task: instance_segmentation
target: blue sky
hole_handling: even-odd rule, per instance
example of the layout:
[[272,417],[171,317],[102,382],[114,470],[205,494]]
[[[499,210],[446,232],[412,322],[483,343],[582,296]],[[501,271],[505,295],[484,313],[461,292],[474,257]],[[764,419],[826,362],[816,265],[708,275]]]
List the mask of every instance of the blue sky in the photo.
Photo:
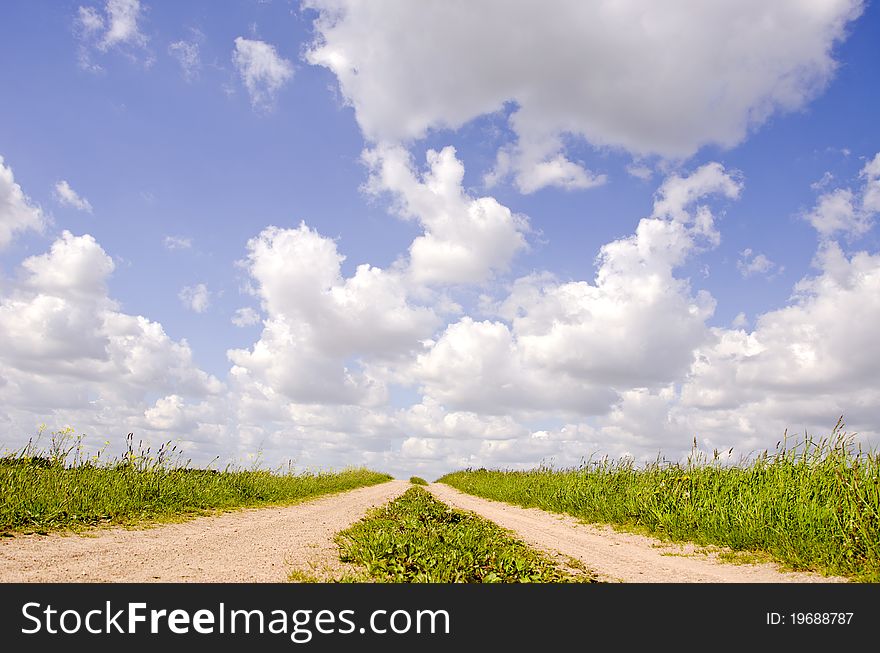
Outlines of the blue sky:
[[880,319],[880,242],[875,224],[880,207],[880,12],[875,3],[845,0],[597,5],[557,0],[537,14],[529,2],[350,2],[346,0],[202,2],[99,1],[93,2],[6,2],[0,12],[0,158],[0,446],[18,448],[45,423],[48,432],[71,425],[92,446],[120,447],[129,431],[149,442],[179,441],[195,461],[246,460],[258,450],[269,465],[292,459],[305,468],[367,464],[400,475],[436,475],[461,467],[571,465],[592,454],[680,457],[696,436],[702,449],[734,449],[735,456],[772,447],[784,432],[825,434],[840,415],[868,446],[880,435],[880,348],[869,327]]

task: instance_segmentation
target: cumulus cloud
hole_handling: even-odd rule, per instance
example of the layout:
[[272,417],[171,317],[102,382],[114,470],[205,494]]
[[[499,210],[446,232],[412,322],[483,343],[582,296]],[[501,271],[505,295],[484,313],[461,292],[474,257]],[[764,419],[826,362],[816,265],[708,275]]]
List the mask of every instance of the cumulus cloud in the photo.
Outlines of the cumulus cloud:
[[17,233],[28,230],[42,232],[46,224],[46,219],[40,207],[34,204],[24,193],[19,184],[15,182],[13,172],[10,166],[4,164],[4,159],[0,155],[0,249],[8,246]]
[[432,309],[412,304],[407,295],[406,285],[399,274],[365,264],[358,266],[353,276],[344,279],[341,273],[342,255],[338,252],[335,243],[302,224],[296,229],[268,228],[248,242],[248,257],[243,263],[253,279],[266,317],[260,340],[249,350],[236,349],[228,352],[238,379],[265,386],[297,403],[377,404],[386,398],[385,383],[370,370],[369,362],[392,361],[408,355],[436,328],[438,320]]
[[142,8],[139,0],[107,0],[103,8],[103,14],[93,6],[79,6],[74,23],[74,29],[80,41],[79,52],[79,62],[81,67],[87,70],[98,71],[102,67],[92,61],[92,52],[105,53],[114,48],[121,48],[130,54],[132,49],[141,49],[146,47],[148,39],[141,31],[138,23],[142,17]]
[[70,206],[79,210],[91,213],[93,208],[87,199],[80,196],[76,192],[69,184],[66,180],[61,180],[55,184],[55,195],[57,200],[63,205]]
[[[672,444],[675,434],[694,432],[709,449],[735,447],[741,456],[768,447],[786,431],[795,439],[808,435],[827,435],[838,416],[844,416],[851,432],[857,432],[864,443],[880,442],[876,421],[876,407],[880,394],[875,371],[880,361],[880,351],[870,326],[880,319],[880,255],[862,251],[847,254],[831,234],[849,235],[846,229],[819,230],[820,242],[813,264],[816,272],[804,277],[795,285],[788,305],[757,315],[749,331],[746,316],[740,312],[730,328],[712,327],[710,339],[697,349],[691,367],[684,376],[680,391],[665,398],[664,421],[669,427],[665,442]],[[863,212],[866,187],[859,193],[847,192],[848,204]],[[869,186],[873,159],[859,175]],[[825,194],[825,198],[842,197],[839,187]]]
[[91,425],[97,432],[145,427],[144,413],[156,395],[207,398],[222,392],[223,384],[194,365],[188,343],[170,339],[160,324],[139,316],[124,314],[107,293],[107,281],[114,268],[113,261],[91,235],[75,236],[65,230],[46,253],[26,258],[21,265],[22,281],[5,289],[0,298],[0,376],[5,380],[0,386],[0,412],[12,438],[28,432],[35,423],[60,419],[84,429]]
[[[316,38],[306,54],[308,62],[331,69],[366,138],[373,143],[405,143],[424,137],[432,129],[457,128],[479,116],[504,112],[516,139],[502,146],[490,182],[511,172],[523,193],[548,185],[579,189],[603,182],[603,177],[568,156],[566,138],[581,138],[595,147],[621,148],[640,156],[687,157],[708,143],[732,148],[775,113],[799,109],[824,89],[837,68],[832,51],[864,8],[861,0],[808,3],[796,0],[768,3],[757,0],[704,3],[586,3],[575,0],[555,0],[536,10],[534,3],[493,0],[470,7],[463,22],[459,4],[440,1],[416,4],[402,0],[363,3],[350,0],[308,0],[305,5],[317,11]],[[413,37],[430,33],[432,38]]]
[[279,55],[273,45],[259,40],[253,40],[237,37],[234,42],[233,62],[250,96],[253,107],[262,110],[270,110],[274,106],[278,92],[292,77],[294,72],[293,64]]
[[853,239],[863,235],[872,228],[876,214],[880,211],[880,153],[861,169],[859,176],[863,181],[862,188],[856,192],[848,188],[837,188],[820,195],[814,208],[803,217],[815,228],[823,239],[828,239],[840,234],[849,239]]
[[184,307],[197,313],[204,313],[209,307],[211,294],[204,283],[200,283],[193,286],[186,286],[182,288],[178,295]]
[[364,152],[363,157],[370,169],[370,177],[365,187],[371,193],[391,192],[394,198],[394,210],[405,219],[417,219],[425,232],[410,245],[409,273],[417,284],[456,284],[485,282],[495,273],[506,271],[513,256],[527,247],[525,236],[529,231],[528,219],[514,213],[491,197],[472,198],[462,188],[464,168],[453,147],[446,147],[440,152],[429,150],[426,157],[429,168],[424,174],[416,173],[410,155],[401,146],[372,149]]
[[740,253],[740,257],[737,263],[737,268],[745,279],[756,274],[765,275],[769,275],[776,269],[777,273],[781,273],[784,268],[771,261],[766,255],[759,253],[755,253],[751,248],[747,248]]
[[[866,437],[876,428],[876,402],[880,396],[875,371],[880,361],[880,351],[870,325],[880,317],[880,256],[861,252],[847,257],[836,243],[824,243],[817,258],[818,275],[805,277],[796,286],[793,302],[785,307],[767,312],[757,317],[754,331],[714,329],[714,344],[701,350],[681,392],[681,412],[717,439],[734,437],[741,430],[758,437],[757,427],[775,428],[777,433],[793,425],[829,429],[838,415],[846,414],[851,425],[867,427]],[[736,427],[724,436],[724,428],[732,426]],[[841,316],[858,316],[858,319],[841,319]]]
[[613,391],[603,384],[592,383],[590,379],[580,379],[565,370],[535,363],[526,345],[501,321],[475,322],[471,317],[465,317],[448,326],[429,350],[417,357],[415,374],[426,397],[456,411],[469,411],[483,415],[501,415],[537,411],[571,412],[584,414],[603,413],[614,398]]
[[705,290],[692,294],[686,280],[676,278],[672,272],[701,247],[712,247],[719,241],[712,212],[706,200],[713,195],[736,199],[743,185],[719,164],[710,163],[685,176],[671,175],[659,188],[651,217],[641,219],[634,235],[607,244],[600,250],[595,282],[579,281],[560,283],[548,273],[519,278],[497,310],[502,321],[474,322],[469,316],[452,325],[418,359],[414,374],[427,396],[453,409],[495,414],[521,410],[566,410],[584,415],[602,414],[609,409],[620,391],[636,387],[658,387],[676,380],[690,368],[694,350],[708,340],[709,334],[704,322],[714,311],[715,301]]

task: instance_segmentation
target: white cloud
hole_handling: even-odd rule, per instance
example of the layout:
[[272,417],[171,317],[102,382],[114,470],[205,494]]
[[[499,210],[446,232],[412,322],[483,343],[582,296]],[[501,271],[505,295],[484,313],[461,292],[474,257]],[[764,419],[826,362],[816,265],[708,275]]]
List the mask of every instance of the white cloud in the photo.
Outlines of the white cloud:
[[553,186],[567,190],[580,190],[604,185],[608,180],[607,175],[593,173],[582,164],[571,161],[560,152],[561,144],[557,139],[547,139],[547,141],[528,149],[521,147],[510,147],[499,150],[494,168],[484,176],[484,183],[490,188],[513,174],[517,188],[522,194],[529,194],[549,186]]
[[38,292],[56,295],[78,295],[101,296],[106,293],[105,280],[115,268],[113,261],[97,244],[93,237],[87,235],[75,237],[68,231],[64,231],[59,239],[53,243],[48,253],[27,258],[20,266],[30,274],[24,285]]
[[198,313],[204,313],[209,307],[211,294],[204,283],[200,283],[193,286],[186,286],[181,289],[178,296],[184,306],[188,309]]
[[627,173],[636,178],[646,181],[650,180],[653,176],[653,170],[648,166],[641,164],[634,163],[628,165],[626,168]]
[[353,276],[344,279],[341,274],[342,257],[333,241],[310,229],[303,223],[296,229],[268,228],[248,242],[248,256],[244,264],[254,280],[266,317],[260,340],[249,350],[236,349],[228,352],[236,376],[241,383],[268,388],[294,402],[374,405],[386,399],[385,381],[375,375],[372,365],[404,359],[421,346],[420,341],[430,336],[439,321],[431,309],[414,305],[409,300],[405,283],[398,273],[366,265],[358,266]]
[[871,227],[866,215],[859,212],[853,203],[854,198],[851,189],[836,189],[831,192],[823,194],[819,199],[815,208],[804,217],[824,237],[829,237],[839,232],[853,236],[862,235]]
[[101,31],[104,27],[104,20],[98,11],[92,7],[87,7],[79,6],[78,11],[77,20],[81,28],[85,34],[91,35]]
[[373,194],[390,191],[395,199],[394,209],[404,218],[416,218],[424,229],[424,233],[413,241],[410,247],[409,273],[417,284],[482,283],[498,272],[506,271],[513,256],[527,247],[525,235],[529,230],[527,218],[513,213],[491,197],[474,198],[466,194],[462,186],[464,167],[456,157],[454,148],[448,146],[439,152],[430,149],[427,154],[428,171],[421,175],[415,173],[408,153],[401,146],[364,151],[363,158],[370,168],[370,177],[365,189]]
[[582,138],[595,147],[623,148],[638,156],[687,157],[708,143],[732,148],[775,113],[799,109],[824,89],[837,68],[832,48],[845,38],[847,26],[862,12],[862,0],[834,0],[827,2],[741,0],[707,3],[585,3],[578,0],[555,0],[536,10],[533,2],[493,0],[469,7],[464,21],[459,4],[437,0],[421,4],[400,0],[366,3],[349,0],[308,0],[305,5],[320,12],[315,24],[317,36],[306,55],[310,63],[331,69],[366,138],[373,143],[407,143],[423,137],[432,129],[457,128],[477,117],[508,110],[515,141],[501,147],[497,164],[487,181],[497,181],[511,171],[524,193],[548,184],[578,188],[597,184],[603,179],[566,155],[565,138]]
[[604,384],[597,384],[572,374],[567,370],[542,364],[531,359],[529,347],[500,321],[475,322],[471,317],[465,317],[448,326],[437,341],[432,344],[427,352],[418,356],[414,373],[426,397],[455,411],[467,411],[482,415],[520,414],[531,411],[542,411],[590,414],[603,412],[614,399],[614,392]]
[[170,44],[168,48],[169,54],[177,60],[181,68],[181,72],[185,80],[189,82],[197,78],[201,69],[200,48],[198,42],[192,41],[179,40]]
[[862,210],[867,213],[876,213],[880,212],[880,152],[873,159],[864,166],[860,173],[860,177],[865,180],[862,197]]
[[743,277],[747,278],[755,274],[768,275],[772,273],[775,268],[779,274],[785,269],[781,266],[777,268],[777,264],[772,261],[765,255],[760,253],[755,253],[751,248],[747,248],[740,253],[740,258],[737,262],[737,268]]
[[167,250],[188,249],[192,248],[192,239],[186,237],[169,235],[164,238],[163,243]]
[[12,168],[4,164],[4,159],[0,155],[0,249],[8,246],[17,233],[28,230],[42,232],[46,224],[46,219],[40,207],[35,205],[24,193],[19,185],[15,181]]
[[[673,174],[666,178],[657,192],[653,213],[654,217],[669,217],[679,221],[692,219],[687,208],[700,198],[712,194],[719,194],[732,199],[738,198],[742,185],[738,178],[738,173],[726,171],[720,163],[712,162],[702,166],[684,179],[677,174]],[[701,229],[698,209],[696,226]]]
[[89,201],[85,198],[79,196],[66,180],[61,180],[55,184],[55,191],[56,199],[63,205],[71,206],[81,211],[92,212],[92,207]]
[[29,257],[21,264],[22,282],[5,289],[0,298],[0,367],[0,415],[13,439],[30,430],[35,423],[62,420],[97,434],[144,428],[144,413],[156,395],[205,398],[219,394],[224,385],[195,366],[187,342],[170,340],[161,325],[145,318],[119,312],[118,304],[107,295],[107,280],[114,267],[112,260],[90,235],[75,236],[65,230],[46,254]]
[[108,18],[108,27],[100,43],[103,50],[118,44],[127,43],[144,45],[147,39],[140,31],[138,25],[141,12],[140,0],[108,0],[105,8]]
[[114,48],[121,48],[130,55],[133,49],[142,49],[146,47],[148,40],[147,36],[141,32],[139,22],[142,17],[142,8],[139,0],[107,0],[104,6],[104,16],[96,8],[80,6],[74,23],[74,29],[80,41],[79,52],[79,63],[82,68],[93,71],[101,71],[101,66],[93,62],[91,53],[94,49],[101,53],[105,53]]
[[[772,445],[787,430],[792,437],[803,438],[805,429],[812,436],[826,437],[838,416],[843,415],[851,433],[856,432],[863,443],[880,442],[876,421],[876,408],[880,399],[876,370],[880,362],[880,348],[872,327],[880,318],[880,255],[863,251],[847,254],[829,235],[836,231],[851,235],[850,229],[819,230],[820,242],[814,262],[817,272],[798,281],[788,305],[758,315],[750,332],[745,314],[738,315],[730,329],[711,328],[712,339],[698,350],[691,369],[684,378],[679,395],[667,400],[667,421],[676,425],[669,434],[691,431],[711,448],[735,447],[743,455]],[[834,189],[822,197],[847,199],[846,204],[858,211],[857,194]],[[862,172],[861,177],[870,179],[872,161]]]
[[294,69],[292,63],[278,54],[274,46],[265,42],[237,37],[234,42],[233,62],[247,89],[254,107],[263,110],[269,110],[274,106],[278,91],[293,77]]
[[851,240],[865,234],[873,227],[875,215],[880,211],[880,154],[878,154],[861,169],[859,177],[863,180],[863,186],[857,193],[848,188],[837,188],[819,196],[816,206],[803,216],[819,233],[823,239],[828,239],[839,233]]
[[236,310],[231,320],[232,324],[238,327],[244,328],[245,327],[255,325],[260,323],[261,319],[260,315],[257,311],[250,307],[244,307]]
[[820,179],[810,184],[810,188],[814,190],[821,190],[829,185],[834,179],[834,175],[830,172],[826,171]]
[[[797,284],[793,302],[787,306],[759,315],[754,331],[714,329],[715,343],[701,351],[682,389],[681,402],[693,420],[700,420],[708,427],[710,417],[718,423],[711,431],[718,437],[736,415],[754,424],[774,425],[779,431],[794,425],[829,429],[837,415],[846,414],[851,425],[860,423],[876,433],[876,402],[880,396],[876,375],[880,351],[872,326],[880,316],[880,256],[861,252],[847,258],[836,243],[824,243],[817,258],[819,275],[805,278]],[[859,319],[840,319],[857,315]]]
[[670,175],[658,191],[652,216],[641,220],[634,235],[606,244],[599,253],[595,285],[584,281],[560,283],[547,273],[517,279],[508,298],[499,305],[498,314],[508,323],[486,321],[479,323],[466,316],[451,326],[418,359],[412,377],[422,384],[426,396],[453,409],[493,414],[531,410],[568,411],[585,415],[601,414],[610,408],[618,392],[641,387],[659,387],[680,378],[691,366],[694,350],[710,338],[704,321],[714,312],[715,300],[703,290],[691,295],[689,284],[672,274],[700,246],[714,246],[719,241],[711,210],[703,201],[713,194],[736,199],[742,185],[720,165],[711,162],[685,177]]

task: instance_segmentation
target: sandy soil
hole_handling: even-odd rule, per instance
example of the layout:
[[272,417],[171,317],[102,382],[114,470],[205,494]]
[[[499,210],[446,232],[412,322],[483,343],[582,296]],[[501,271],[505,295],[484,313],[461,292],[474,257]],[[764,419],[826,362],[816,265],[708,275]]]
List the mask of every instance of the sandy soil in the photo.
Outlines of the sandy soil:
[[144,529],[101,528],[88,531],[85,535],[24,535],[0,540],[0,582],[284,582],[291,571],[296,570],[320,577],[324,574],[337,572],[342,568],[332,536],[361,518],[368,508],[386,503],[407,489],[407,481],[391,481],[378,485],[314,499],[292,506],[243,510]]
[[674,544],[634,534],[618,532],[611,528],[584,524],[573,518],[532,508],[528,509],[467,495],[443,484],[434,483],[427,486],[435,497],[450,506],[476,513],[511,531],[524,542],[564,562],[566,557],[574,558],[594,572],[599,581],[614,582],[662,583],[666,582],[721,583],[812,583],[847,582],[846,578],[826,577],[809,573],[785,573],[772,564],[735,565],[717,560],[717,553],[699,553],[696,546]]

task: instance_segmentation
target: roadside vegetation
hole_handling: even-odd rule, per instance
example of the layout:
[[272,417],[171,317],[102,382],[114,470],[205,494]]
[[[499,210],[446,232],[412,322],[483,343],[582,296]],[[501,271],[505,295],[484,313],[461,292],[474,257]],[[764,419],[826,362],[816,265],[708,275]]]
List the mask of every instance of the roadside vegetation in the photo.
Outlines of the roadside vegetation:
[[614,524],[674,540],[729,547],[735,552],[752,552],[772,559],[793,570],[811,570],[830,575],[841,575],[860,582],[880,582],[880,453],[863,453],[846,432],[841,418],[829,437],[817,441],[807,438],[791,446],[783,439],[772,454],[768,451],[734,465],[723,463],[717,450],[711,459],[695,450],[685,463],[656,462],[637,467],[631,459],[590,461],[577,468],[555,470],[544,467],[529,471],[470,469],[445,475],[437,481],[477,496],[574,516],[586,522]]
[[428,482],[424,479],[420,477],[416,476],[412,476],[409,480],[411,484],[415,485],[424,486],[428,485]]
[[583,569],[563,569],[541,554],[515,539],[497,525],[473,514],[451,509],[420,487],[412,487],[386,506],[373,509],[364,519],[337,535],[341,561],[365,567],[368,579],[374,582],[403,583],[487,583],[588,582],[592,580]]
[[127,437],[127,451],[116,459],[103,459],[100,452],[90,456],[81,451],[81,442],[70,429],[52,434],[50,444],[43,449],[33,442],[15,453],[0,457],[0,533],[27,532],[45,533],[51,530],[74,529],[102,524],[130,525],[146,521],[180,519],[219,510],[293,503],[309,498],[375,484],[391,480],[392,476],[360,468],[338,471],[294,473],[292,469],[265,470],[256,465],[247,469],[227,467],[223,470],[192,468],[173,444],[164,444],[155,452],[134,443],[132,433]]

